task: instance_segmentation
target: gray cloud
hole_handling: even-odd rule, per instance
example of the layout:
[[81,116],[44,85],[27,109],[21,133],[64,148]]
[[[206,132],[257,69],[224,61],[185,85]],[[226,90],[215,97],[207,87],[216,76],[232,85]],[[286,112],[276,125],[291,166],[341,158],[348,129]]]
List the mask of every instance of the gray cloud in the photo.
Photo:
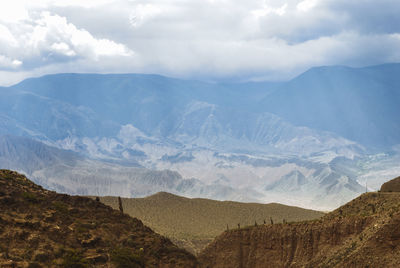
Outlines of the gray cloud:
[[180,77],[197,77],[209,79],[224,79],[232,77],[240,79],[264,78],[269,79],[286,79],[316,65],[340,65],[360,66],[400,61],[400,20],[396,13],[400,6],[398,1],[293,0],[284,1],[272,0],[251,0],[247,1],[229,0],[166,0],[162,1],[150,0],[124,1],[120,0],[86,1],[59,1],[43,0],[38,4],[24,5],[14,8],[15,16],[0,16],[0,34],[0,74],[0,78],[16,79],[28,75],[38,75],[51,72],[138,72],[157,73]]

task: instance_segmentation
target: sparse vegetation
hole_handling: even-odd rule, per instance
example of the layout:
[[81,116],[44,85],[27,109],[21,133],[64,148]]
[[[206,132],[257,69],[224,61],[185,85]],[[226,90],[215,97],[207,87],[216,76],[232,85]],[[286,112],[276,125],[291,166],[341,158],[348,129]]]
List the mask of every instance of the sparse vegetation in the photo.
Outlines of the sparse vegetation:
[[62,259],[62,267],[75,268],[84,268],[88,267],[89,263],[88,262],[79,251],[73,250],[72,249],[67,251],[66,251]]
[[[170,238],[177,244],[195,253],[197,253],[217,236],[232,226],[234,230],[240,226],[254,226],[255,222],[260,223],[269,218],[272,225],[273,223],[272,217],[278,222],[282,222],[283,218],[289,221],[297,221],[315,219],[324,215],[324,213],[316,211],[276,204],[267,204],[243,203],[226,201],[224,202],[206,199],[190,199],[166,193],[161,193],[145,198],[121,198],[124,212],[132,216],[137,217],[157,232]],[[119,210],[119,197],[101,197],[100,201]]]
[[[282,224],[268,225],[258,226],[247,226],[222,234],[205,249],[199,256],[200,262],[206,267],[242,267],[264,267],[266,262],[271,267],[399,267],[400,261],[397,249],[400,245],[399,234],[400,208],[400,192],[387,192],[378,193],[366,193],[319,219],[309,221],[291,223],[285,217]],[[227,258],[227,256],[240,256],[235,258]],[[253,232],[246,232],[249,228]]]
[[115,264],[116,264],[118,268],[139,268],[144,267],[143,257],[141,251],[134,253],[132,249],[120,247],[115,249],[111,252],[111,261]]
[[190,253],[179,249],[168,240],[155,233],[140,221],[93,200],[84,197],[63,195],[48,191],[32,183],[23,176],[7,170],[0,170],[0,267],[117,267],[152,267],[154,263],[160,263],[160,267],[168,267],[164,265],[174,261],[179,264],[175,267],[194,267],[196,260]]
[[68,213],[68,208],[67,204],[64,203],[60,201],[54,201],[53,204],[54,209],[58,212],[64,214]]
[[30,203],[31,203],[35,204],[40,202],[43,201],[43,198],[41,198],[34,193],[30,192],[23,192],[22,194],[22,198]]
[[119,209],[122,214],[123,212],[123,207],[121,197],[118,197]]

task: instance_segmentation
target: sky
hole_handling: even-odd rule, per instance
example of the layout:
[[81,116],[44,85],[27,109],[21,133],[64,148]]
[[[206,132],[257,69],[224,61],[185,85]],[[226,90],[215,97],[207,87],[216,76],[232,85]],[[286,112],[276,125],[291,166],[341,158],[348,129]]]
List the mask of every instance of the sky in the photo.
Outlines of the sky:
[[0,1],[0,85],[10,85],[28,77],[68,72],[113,73],[155,73],[174,77],[215,81],[278,80],[287,80],[314,66],[339,65],[358,67],[400,61],[400,1],[396,0],[286,0],[133,0],[34,0]]

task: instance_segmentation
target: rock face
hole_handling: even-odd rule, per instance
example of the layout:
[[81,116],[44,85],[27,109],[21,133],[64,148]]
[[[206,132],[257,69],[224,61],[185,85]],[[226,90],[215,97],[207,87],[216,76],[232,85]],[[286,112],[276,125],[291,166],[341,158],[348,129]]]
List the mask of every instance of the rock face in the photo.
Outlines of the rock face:
[[400,177],[395,178],[387,182],[382,185],[380,191],[383,192],[400,192]]
[[198,257],[203,267],[249,268],[274,267],[400,267],[400,231],[398,227],[400,223],[400,193],[367,193],[325,216],[320,220],[296,223],[255,226],[236,230],[227,231],[214,240]]
[[44,189],[36,185],[18,173],[6,170],[0,170],[0,267],[128,267],[197,267],[197,261],[195,257],[186,251],[175,246],[170,240],[155,233],[149,228],[143,225],[141,221],[113,209],[97,201],[83,197],[58,194]]

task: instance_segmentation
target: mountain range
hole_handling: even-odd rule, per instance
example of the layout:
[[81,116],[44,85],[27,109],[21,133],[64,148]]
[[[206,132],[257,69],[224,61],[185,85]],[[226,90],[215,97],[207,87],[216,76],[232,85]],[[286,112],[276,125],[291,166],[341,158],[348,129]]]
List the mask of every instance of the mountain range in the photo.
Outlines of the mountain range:
[[140,197],[162,191],[166,191],[190,197],[204,197],[222,200],[277,202],[326,210],[334,208],[350,200],[363,191],[377,189],[385,180],[399,174],[400,110],[398,104],[400,100],[400,63],[360,68],[337,66],[313,68],[289,81],[279,82],[216,83],[169,78],[157,75],[133,74],[57,74],[27,79],[13,86],[0,88],[0,167],[16,169],[24,173],[35,181],[52,189],[73,194],[102,195],[117,195],[129,197]]

